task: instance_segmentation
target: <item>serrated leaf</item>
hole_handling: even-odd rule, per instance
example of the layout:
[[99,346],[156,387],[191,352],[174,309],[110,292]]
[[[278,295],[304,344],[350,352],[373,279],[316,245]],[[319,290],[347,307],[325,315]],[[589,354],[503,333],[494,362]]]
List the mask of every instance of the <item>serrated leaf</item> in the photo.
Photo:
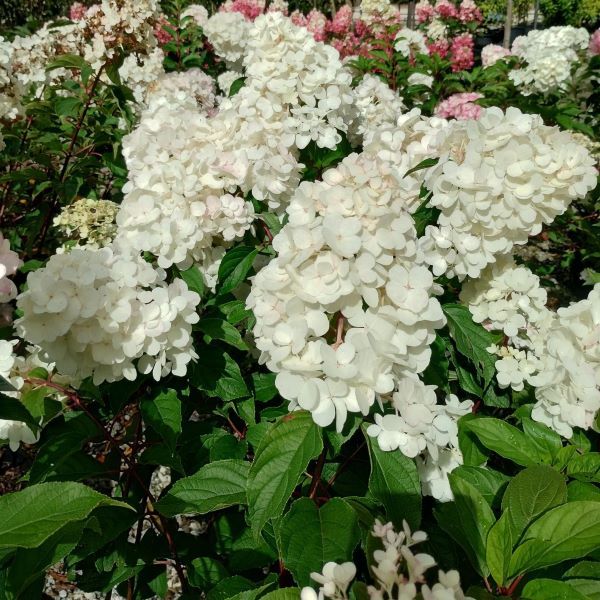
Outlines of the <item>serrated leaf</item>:
[[496,358],[486,350],[498,340],[480,324],[474,322],[471,313],[467,307],[459,304],[447,304],[442,307],[447,319],[447,323],[450,335],[455,342],[457,350],[474,364],[484,381],[484,386],[489,385],[495,374],[495,366]]
[[141,403],[141,411],[144,421],[148,425],[158,433],[172,452],[174,452],[178,438],[182,430],[182,411],[181,402],[175,390],[169,389],[159,394],[153,398],[144,398]]
[[537,448],[528,438],[525,434],[515,427],[499,419],[488,417],[483,417],[470,420],[465,424],[468,429],[475,433],[484,446],[503,457],[523,466],[533,466],[538,464],[542,461],[538,454]]
[[205,556],[194,559],[187,567],[187,571],[189,582],[192,586],[199,588],[205,592],[209,590],[220,581],[229,576],[229,572],[221,562],[214,558]]
[[520,598],[523,600],[591,600],[585,595],[580,593],[568,583],[550,579],[538,578],[527,583],[523,589]]
[[210,397],[217,397],[224,401],[233,400],[250,396],[250,392],[242,376],[239,366],[231,356],[224,352],[216,352],[212,349],[205,348],[200,353],[200,359],[190,368],[190,384],[198,389],[205,391]]
[[386,510],[386,515],[399,528],[403,527],[401,522],[405,519],[413,530],[419,526],[421,518],[421,491],[420,482],[416,466],[413,460],[403,455],[400,451],[388,452],[381,450],[376,440],[370,437],[363,428],[364,435],[367,441],[371,463],[371,472],[369,480],[369,491],[371,495],[382,503]]
[[254,397],[257,402],[267,402],[275,397],[279,393],[275,385],[276,373],[253,373],[252,378]]
[[510,566],[510,576],[514,577],[527,571],[559,563],[565,560],[581,558],[600,547],[600,503],[592,501],[577,501],[567,503],[552,509],[541,516],[526,530],[523,543],[515,549]]
[[84,485],[73,482],[36,484],[23,490],[0,497],[0,513],[3,517],[0,523],[0,548],[13,548],[17,547],[30,548],[37,547],[64,526],[74,521],[79,521],[85,518],[97,507],[110,505],[131,509],[127,504],[112,499]]
[[513,545],[510,522],[506,511],[490,529],[486,541],[486,561],[492,575],[498,586],[504,586],[508,572]]
[[489,531],[495,521],[494,515],[489,505],[475,487],[461,478],[450,473],[448,477],[455,501],[439,505],[434,513],[439,526],[451,536],[465,551],[470,561],[479,574],[486,577],[490,572],[486,562],[486,542]]
[[461,465],[452,471],[456,476],[460,477],[475,487],[483,496],[490,506],[500,505],[500,500],[506,486],[512,478],[492,469],[486,467],[476,466],[467,466]]
[[33,432],[37,432],[40,428],[38,423],[27,409],[18,399],[10,397],[0,392],[0,419],[19,421],[25,423]]
[[600,482],[600,453],[596,452],[590,452],[588,453],[575,455],[567,464],[567,474],[571,477],[580,481],[593,482]]
[[196,265],[192,265],[189,269],[179,272],[181,279],[183,279],[187,285],[189,289],[197,293],[202,297],[206,290],[206,286],[202,275]]
[[246,483],[250,464],[244,461],[231,459],[213,462],[204,466],[195,474],[177,481],[165,496],[156,503],[155,507],[163,514],[169,517],[179,514],[204,514],[233,505],[246,504]]
[[517,543],[525,529],[539,516],[548,510],[565,502],[567,498],[567,489],[564,477],[553,468],[545,466],[533,466],[525,469],[516,475],[507,486],[502,502],[502,509],[507,513],[513,541]]
[[217,290],[221,295],[229,292],[236,288],[245,278],[252,267],[252,265],[258,253],[258,249],[247,246],[235,246],[225,254],[219,266],[218,277],[219,285]]
[[194,327],[195,330],[201,331],[210,338],[220,340],[240,350],[247,350],[248,346],[243,340],[239,331],[231,324],[226,320],[215,318],[203,318]]
[[249,519],[256,538],[269,519],[280,516],[301,475],[306,469],[311,459],[315,458],[322,450],[323,446],[320,429],[313,421],[309,412],[297,411],[283,417],[273,424],[262,438],[256,452],[248,477],[248,489]]
[[278,544],[281,557],[285,566],[292,574],[299,586],[311,585],[310,572],[321,572],[325,563],[331,561],[340,563],[351,560],[353,551],[360,539],[360,531],[355,511],[341,498],[333,498],[319,509],[311,499],[301,498],[293,503],[289,511],[281,520],[278,531]]

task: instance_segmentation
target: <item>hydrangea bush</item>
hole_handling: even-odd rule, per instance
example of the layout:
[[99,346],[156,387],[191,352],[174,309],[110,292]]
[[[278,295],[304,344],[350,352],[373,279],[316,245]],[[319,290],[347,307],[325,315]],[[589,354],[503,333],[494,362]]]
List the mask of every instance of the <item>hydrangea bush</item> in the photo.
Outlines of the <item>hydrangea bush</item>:
[[[511,56],[488,50],[484,67],[473,68],[430,47],[432,35],[399,27],[396,9],[383,2],[365,2],[354,17],[343,7],[330,19],[290,12],[286,4],[230,0],[211,16],[203,6],[107,0],[90,7],[72,5],[68,23],[45,25],[33,35],[0,41],[0,120],[2,124],[0,275],[0,437],[3,461],[23,466],[0,501],[0,600],[86,594],[93,598],[324,599],[596,598],[600,584],[599,434],[600,386],[600,282],[572,293],[574,301],[556,305],[543,273],[528,268],[527,248],[597,196],[594,91],[580,91],[578,114],[547,110],[552,94],[566,95],[565,78],[555,77],[552,91],[543,88],[545,54],[556,51],[537,34],[515,43]],[[481,18],[467,0],[418,5],[421,23],[435,15],[457,29]],[[578,41],[567,58],[569,76],[589,78],[597,66],[580,31],[556,33]],[[368,26],[350,45],[339,46],[368,16]],[[590,280],[599,256],[588,247]]]

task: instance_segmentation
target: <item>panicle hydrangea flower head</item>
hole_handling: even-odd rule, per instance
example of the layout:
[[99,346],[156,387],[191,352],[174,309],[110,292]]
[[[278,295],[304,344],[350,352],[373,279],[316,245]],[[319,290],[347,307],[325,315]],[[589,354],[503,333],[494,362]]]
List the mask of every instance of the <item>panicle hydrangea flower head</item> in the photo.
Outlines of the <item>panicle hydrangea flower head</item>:
[[73,239],[89,247],[96,248],[108,245],[114,239],[117,229],[115,220],[119,207],[116,203],[106,200],[98,200],[82,198],[63,208],[59,215],[54,218],[53,225],[59,228],[68,239]]
[[544,94],[563,91],[571,77],[573,68],[580,63],[589,45],[590,39],[589,33],[585,29],[568,26],[557,26],[542,30],[533,30],[525,36],[518,37],[514,42],[512,48],[512,53],[522,59],[526,63],[520,68],[511,70],[509,74],[510,79],[519,87],[524,96],[535,92]]
[[169,373],[184,376],[188,362],[197,357],[192,346],[191,327],[199,320],[195,308],[200,298],[178,279],[168,285],[165,281],[165,273],[155,269],[140,258],[128,255],[115,245],[97,250],[76,247],[67,253],[52,256],[46,266],[28,275],[28,289],[18,297],[18,305],[24,315],[16,321],[17,331],[22,338],[38,346],[56,365],[59,372],[78,380],[92,375],[95,383],[136,378],[136,370],[145,373],[151,372],[156,381]]
[[418,24],[430,22],[435,16],[435,10],[433,5],[427,0],[419,0],[415,8],[415,13],[416,19]]
[[237,12],[244,16],[248,21],[252,21],[255,19],[265,11],[265,0],[227,0],[219,7],[219,11],[224,12]]
[[597,175],[594,161],[587,150],[578,144],[569,133],[544,125],[539,116],[524,114],[512,106],[505,113],[496,107],[483,110],[479,120],[451,121],[437,140],[440,161],[427,172],[425,183],[432,193],[430,204],[441,211],[436,225],[429,225],[420,241],[426,262],[432,266],[435,276],[444,273],[451,277],[478,277],[485,266],[493,262],[496,255],[510,253],[514,245],[526,243],[528,236],[539,234],[543,224],[549,224],[557,215],[562,214],[573,200],[584,197],[596,185]]
[[453,38],[450,46],[450,50],[452,69],[455,72],[470,69],[474,63],[474,40],[472,35],[468,33],[464,33]]

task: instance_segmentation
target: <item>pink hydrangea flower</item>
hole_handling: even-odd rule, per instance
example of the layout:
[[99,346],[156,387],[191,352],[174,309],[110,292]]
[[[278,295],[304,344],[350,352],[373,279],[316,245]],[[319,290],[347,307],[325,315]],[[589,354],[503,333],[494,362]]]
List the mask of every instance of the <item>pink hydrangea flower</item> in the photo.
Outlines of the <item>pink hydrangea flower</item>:
[[437,53],[441,58],[445,58],[448,54],[450,48],[450,44],[448,40],[444,39],[440,39],[433,42],[428,43],[429,53],[431,54]]
[[453,72],[469,69],[474,65],[474,41],[472,35],[467,33],[464,33],[454,38],[451,43],[450,50],[452,66]]
[[600,27],[591,35],[590,39],[589,48],[589,52],[594,55],[600,55]]
[[296,10],[291,13],[290,18],[292,22],[293,23],[297,26],[302,27],[306,27],[307,20],[305,16],[298,10]]
[[69,9],[69,19],[72,21],[78,21],[84,19],[87,9],[82,3],[78,2],[74,2]]
[[312,33],[316,41],[325,41],[326,37],[326,33],[327,19],[325,15],[316,9],[312,9],[307,16],[306,28]]
[[346,4],[336,12],[331,21],[328,22],[327,26],[327,30],[332,33],[338,35],[346,35],[352,29],[352,8]]
[[154,34],[157,40],[158,44],[162,46],[167,43],[172,39],[172,35],[163,27],[166,26],[171,26],[166,18],[161,16],[158,20],[154,28]]
[[435,16],[435,10],[433,6],[426,0],[420,0],[417,4],[415,8],[415,13],[416,19],[418,24],[430,22]]
[[475,22],[476,23],[481,23],[483,19],[482,13],[473,0],[463,0],[460,6],[458,16],[459,20],[463,23]]
[[442,18],[458,18],[458,12],[456,6],[448,0],[438,0],[435,5],[434,10],[437,15]]
[[248,21],[253,21],[265,11],[265,0],[227,0],[219,9],[220,12],[237,12],[243,15]]
[[475,92],[468,92],[466,93],[458,93],[449,97],[438,105],[435,110],[435,115],[446,119],[453,118],[460,120],[466,120],[470,119],[475,120],[479,119],[483,108],[473,102],[483,97],[483,95]]

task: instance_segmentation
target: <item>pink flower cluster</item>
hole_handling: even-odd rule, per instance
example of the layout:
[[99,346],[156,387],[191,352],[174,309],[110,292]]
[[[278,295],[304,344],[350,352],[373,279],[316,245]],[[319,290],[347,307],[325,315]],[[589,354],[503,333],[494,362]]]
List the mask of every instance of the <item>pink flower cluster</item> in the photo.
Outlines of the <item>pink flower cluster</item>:
[[600,27],[591,35],[590,39],[589,48],[589,52],[593,55],[600,55]]
[[463,33],[452,40],[450,47],[450,57],[453,72],[470,69],[474,63],[474,43],[473,36],[468,33]]
[[474,41],[471,33],[482,20],[482,13],[473,0],[437,0],[434,5],[428,0],[420,0],[415,9],[416,18],[420,28],[426,35],[430,24],[444,27],[446,32],[445,36],[434,39],[429,39],[428,46],[431,53],[436,53],[443,58],[448,58],[452,63],[453,72],[471,68],[474,63]]
[[220,12],[237,12],[242,14],[248,21],[254,21],[257,17],[265,12],[265,0],[228,0],[219,8]]
[[482,107],[473,102],[483,97],[483,95],[475,92],[467,92],[465,93],[458,93],[449,97],[438,105],[434,111],[436,116],[448,119],[453,118],[459,120],[476,120],[481,117]]
[[78,21],[83,19],[86,15],[87,9],[82,3],[78,2],[74,2],[69,9],[69,19],[72,21]]
[[156,24],[154,28],[154,34],[158,42],[161,46],[167,43],[172,39],[172,35],[164,28],[165,26],[169,27],[171,26],[168,20],[163,16],[161,16]]
[[415,11],[416,19],[419,24],[427,23],[431,22],[434,18],[438,18],[442,20],[457,20],[464,24],[469,23],[481,23],[483,18],[481,10],[477,6],[474,0],[463,0],[458,4],[450,0],[439,0],[433,5],[427,0],[420,0],[416,6]]

